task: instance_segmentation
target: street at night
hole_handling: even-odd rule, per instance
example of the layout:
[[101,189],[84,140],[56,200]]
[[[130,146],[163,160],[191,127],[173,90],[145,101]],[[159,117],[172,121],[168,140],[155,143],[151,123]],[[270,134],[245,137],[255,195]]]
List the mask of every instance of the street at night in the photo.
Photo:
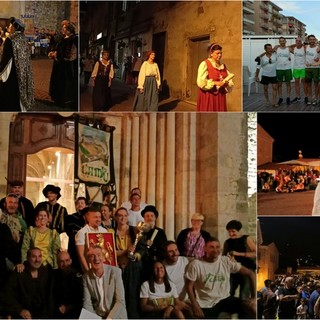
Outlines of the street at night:
[[[113,105],[109,111],[121,111],[125,112],[132,111],[132,106],[135,94],[135,87],[131,85],[124,84],[121,80],[116,78],[113,81],[111,88],[111,93]],[[161,100],[161,92],[160,95],[160,100],[159,104],[158,111],[196,111],[196,105],[183,101],[177,99],[169,98]],[[80,110],[85,112],[92,111],[92,86],[85,86],[83,77],[81,77]]]
[[306,264],[306,259],[309,255],[309,264],[320,265],[320,250],[318,244],[320,240],[319,225],[319,217],[260,217],[259,220],[264,243],[266,244],[274,242],[279,252],[279,267],[296,266],[297,264],[297,259],[302,259]]

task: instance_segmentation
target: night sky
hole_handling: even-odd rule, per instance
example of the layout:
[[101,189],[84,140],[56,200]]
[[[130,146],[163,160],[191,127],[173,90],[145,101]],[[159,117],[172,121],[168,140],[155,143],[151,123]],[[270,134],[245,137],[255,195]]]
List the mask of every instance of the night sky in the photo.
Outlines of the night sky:
[[273,162],[281,162],[294,159],[298,159],[298,151],[301,150],[304,158],[320,158],[320,113],[310,112],[299,113],[280,112],[276,113],[258,113],[258,123],[274,138],[273,151]]
[[314,265],[320,265],[320,217],[259,217],[263,240],[264,245],[274,242],[280,254],[279,257],[279,261],[280,267],[292,266],[296,266],[296,261],[299,257],[305,259],[309,256],[311,256]]

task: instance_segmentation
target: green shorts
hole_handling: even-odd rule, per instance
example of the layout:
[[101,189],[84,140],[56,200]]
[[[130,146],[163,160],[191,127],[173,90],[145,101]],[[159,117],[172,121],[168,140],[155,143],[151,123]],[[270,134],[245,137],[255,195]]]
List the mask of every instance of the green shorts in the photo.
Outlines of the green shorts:
[[320,82],[319,81],[319,68],[306,68],[306,72],[305,79],[306,83],[311,83],[312,81],[312,80],[316,83]]
[[293,72],[293,78],[298,79],[304,79],[305,77],[305,73],[306,75],[305,69],[294,69]]
[[276,70],[276,73],[278,82],[290,82],[292,79],[292,70],[290,69],[286,69],[288,70]]

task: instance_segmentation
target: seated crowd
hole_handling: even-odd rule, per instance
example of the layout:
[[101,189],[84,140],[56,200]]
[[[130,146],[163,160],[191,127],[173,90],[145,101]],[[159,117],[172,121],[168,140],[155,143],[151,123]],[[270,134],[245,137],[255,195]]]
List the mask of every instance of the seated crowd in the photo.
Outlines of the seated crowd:
[[[18,318],[31,319],[38,318],[75,319],[83,316],[84,311],[105,319],[168,318],[182,319],[189,318],[216,318],[223,313],[238,314],[238,318],[256,318],[255,307],[255,269],[256,247],[251,237],[240,233],[242,226],[241,221],[231,220],[226,227],[229,237],[222,249],[219,240],[203,229],[204,215],[196,213],[191,216],[191,227],[183,230],[177,235],[177,241],[168,241],[165,231],[155,225],[159,214],[155,206],[141,203],[141,192],[139,188],[131,189],[130,201],[122,204],[114,213],[109,203],[87,206],[87,200],[83,197],[78,198],[75,203],[77,212],[68,215],[67,209],[59,204],[58,200],[61,196],[59,186],[47,185],[43,190],[43,194],[48,200],[40,203],[34,208],[30,200],[23,197],[23,183],[19,181],[11,181],[11,191],[0,203],[0,318]],[[116,260],[105,249],[103,245],[88,241],[87,233],[94,234],[111,233],[114,240]],[[68,250],[62,250],[59,235],[65,231],[69,237]],[[239,286],[240,294],[235,293]]]
[[309,189],[315,189],[319,175],[319,171],[311,169],[305,170],[287,170],[278,168],[273,175],[266,171],[259,171],[257,177],[258,191],[261,192],[275,191],[279,193],[301,191]]

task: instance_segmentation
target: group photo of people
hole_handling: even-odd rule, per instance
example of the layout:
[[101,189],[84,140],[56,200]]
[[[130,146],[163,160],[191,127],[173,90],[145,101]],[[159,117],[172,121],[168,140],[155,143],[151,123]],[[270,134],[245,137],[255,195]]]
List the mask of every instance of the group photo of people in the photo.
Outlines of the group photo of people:
[[[1,286],[0,301],[0,316],[4,318],[112,318],[116,319],[159,318],[179,319],[202,318],[256,318],[256,212],[251,209],[253,198],[238,180],[246,181],[247,151],[245,145],[248,122],[252,120],[245,114],[211,114],[204,117],[192,113],[177,118],[173,112],[166,115],[142,114],[137,118],[128,113],[89,114],[78,116],[62,114],[35,114],[21,113],[16,115],[0,114],[0,122],[11,127],[10,136],[3,134],[2,141],[12,146],[6,155],[10,161],[6,163],[8,175],[1,189],[0,237]],[[221,144],[232,137],[233,147],[238,156],[230,159],[228,172],[215,154],[215,142],[205,129],[219,119],[220,127],[216,124]],[[220,187],[211,188],[213,179],[219,179],[216,170],[224,172]],[[25,143],[11,144],[10,137],[16,137],[20,131]],[[212,194],[217,191],[224,193],[224,201],[216,201]],[[92,177],[107,179],[105,184],[93,185]],[[179,132],[182,128],[189,138],[182,142]],[[56,133],[45,140],[42,133],[46,130]],[[176,139],[162,139],[175,131],[177,135]],[[183,151],[192,141],[193,145],[188,154]],[[99,139],[108,136],[113,128],[114,137]],[[69,179],[69,172],[80,174]],[[148,143],[136,137],[148,137]],[[243,165],[237,166],[238,159],[243,159]],[[241,209],[237,194],[243,199]],[[227,150],[219,155],[222,159],[227,154]],[[98,163],[104,166],[105,170],[99,170]],[[223,202],[228,209],[219,208]],[[195,172],[192,168],[194,164],[199,168]],[[97,170],[88,170],[95,165]],[[76,155],[72,161],[73,149]],[[227,180],[224,174],[231,174]],[[71,143],[74,138],[77,144]]]

